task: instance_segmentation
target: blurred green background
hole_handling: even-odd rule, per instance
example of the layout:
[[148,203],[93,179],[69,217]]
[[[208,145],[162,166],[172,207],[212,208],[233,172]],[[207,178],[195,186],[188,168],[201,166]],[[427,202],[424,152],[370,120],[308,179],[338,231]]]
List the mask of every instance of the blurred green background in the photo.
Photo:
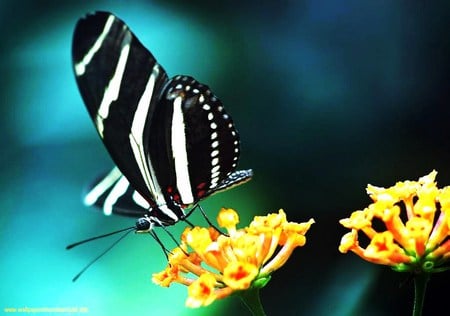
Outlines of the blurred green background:
[[[98,262],[75,283],[70,280],[87,263],[112,243],[114,239],[97,241],[69,251],[64,249],[68,243],[133,225],[132,218],[105,217],[98,211],[84,207],[81,201],[82,188],[99,172],[109,169],[112,163],[96,133],[78,92],[71,68],[71,37],[76,21],[88,11],[109,10],[123,19],[171,75],[188,74],[209,85],[220,98],[233,117],[242,138],[241,168],[254,168],[255,176],[250,183],[206,200],[202,205],[213,219],[221,205],[240,210],[244,224],[253,216],[284,208],[290,220],[305,221],[314,216],[316,223],[307,236],[308,240],[262,291],[262,300],[268,315],[411,315],[413,286],[406,275],[364,262],[352,254],[340,255],[337,249],[341,237],[346,231],[337,221],[371,202],[364,192],[367,183],[388,187],[399,180],[414,179],[438,169],[438,184],[450,185],[450,6],[448,1],[260,1],[132,1],[5,1],[0,2],[0,80],[1,188],[0,195],[1,311],[9,307],[87,307],[90,315],[220,315],[245,314],[246,310],[237,298],[230,298],[198,310],[185,309],[186,288],[175,285],[166,290],[151,283],[151,274],[164,268],[167,262],[157,244],[148,235],[129,236]],[[432,277],[425,303],[425,316],[445,307],[450,277],[445,273]],[[196,213],[192,221],[204,224]],[[181,224],[172,230],[175,234],[183,228]]]

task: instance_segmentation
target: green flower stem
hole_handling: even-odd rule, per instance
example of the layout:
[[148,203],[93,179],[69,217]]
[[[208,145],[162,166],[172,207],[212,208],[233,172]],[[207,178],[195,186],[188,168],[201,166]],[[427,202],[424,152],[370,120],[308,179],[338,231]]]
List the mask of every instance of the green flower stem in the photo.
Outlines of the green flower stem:
[[423,307],[426,289],[428,281],[430,277],[430,273],[420,273],[416,274],[414,279],[415,289],[415,294],[413,312],[413,316],[421,316],[422,314]]
[[239,292],[239,296],[243,302],[248,308],[252,313],[252,315],[257,316],[266,316],[265,312],[261,303],[260,297],[259,294],[259,288],[254,288]]

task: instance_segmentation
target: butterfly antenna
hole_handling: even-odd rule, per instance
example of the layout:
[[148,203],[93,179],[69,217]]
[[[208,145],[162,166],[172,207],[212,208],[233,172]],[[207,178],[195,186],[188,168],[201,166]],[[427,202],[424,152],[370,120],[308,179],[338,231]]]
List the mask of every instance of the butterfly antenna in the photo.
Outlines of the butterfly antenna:
[[68,250],[85,243],[95,240],[110,236],[125,231],[131,231],[137,229],[135,228],[137,227],[133,226],[131,227],[130,227],[122,229],[116,231],[101,235],[89,238],[66,246],[66,250]]
[[[87,269],[104,255],[123,239],[131,232],[136,229],[133,227],[125,229],[111,233],[96,237],[88,239],[82,242],[85,242],[93,240],[111,235],[117,233],[125,231],[127,231],[122,235],[113,243],[106,249],[100,254],[85,266],[72,280],[72,282],[75,282]],[[78,244],[74,244],[75,246]]]

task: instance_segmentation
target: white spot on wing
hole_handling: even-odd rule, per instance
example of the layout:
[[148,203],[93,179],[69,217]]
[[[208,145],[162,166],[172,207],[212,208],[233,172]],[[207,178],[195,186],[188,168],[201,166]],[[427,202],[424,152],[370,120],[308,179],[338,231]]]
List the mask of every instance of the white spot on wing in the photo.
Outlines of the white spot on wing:
[[217,165],[213,167],[211,171],[212,176],[214,177],[218,175],[219,174],[215,174],[218,173],[218,172],[220,168],[220,165]]

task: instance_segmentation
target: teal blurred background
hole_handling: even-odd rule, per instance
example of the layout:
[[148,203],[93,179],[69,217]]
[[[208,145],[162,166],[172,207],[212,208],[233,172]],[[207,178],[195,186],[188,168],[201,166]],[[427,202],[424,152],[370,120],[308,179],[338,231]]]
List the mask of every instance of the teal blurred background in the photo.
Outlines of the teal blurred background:
[[[450,6],[448,1],[365,1],[265,1],[255,2],[223,1],[213,5],[211,1],[40,1],[3,1],[0,5],[0,79],[1,189],[0,196],[1,310],[10,307],[87,307],[90,315],[220,315],[245,314],[246,310],[237,298],[230,298],[198,310],[185,309],[186,288],[175,285],[166,290],[151,283],[151,274],[162,270],[166,264],[163,253],[149,236],[130,235],[74,283],[70,280],[82,267],[112,243],[114,239],[100,240],[66,252],[65,246],[72,242],[132,225],[132,218],[105,217],[98,211],[84,207],[81,201],[82,188],[99,172],[109,169],[112,163],[94,129],[77,89],[71,67],[71,37],[76,21],[88,11],[109,10],[123,19],[171,75],[188,74],[209,85],[220,98],[233,117],[242,138],[241,168],[254,168],[255,176],[251,183],[211,198],[201,204],[212,217],[222,205],[240,210],[244,224],[253,216],[284,208],[290,220],[305,221],[314,216],[316,223],[309,232],[306,246],[298,250],[261,293],[268,315],[411,315],[413,288],[406,274],[393,273],[388,267],[370,265],[351,254],[341,256],[337,249],[341,236],[346,232],[337,221],[370,203],[364,191],[367,183],[388,187],[399,180],[416,179],[436,168],[440,186],[450,185]],[[441,309],[448,292],[449,274],[445,273],[432,277],[425,304],[425,316]],[[202,224],[202,219],[196,213],[192,221]],[[176,234],[183,228],[181,224],[172,230]]]

